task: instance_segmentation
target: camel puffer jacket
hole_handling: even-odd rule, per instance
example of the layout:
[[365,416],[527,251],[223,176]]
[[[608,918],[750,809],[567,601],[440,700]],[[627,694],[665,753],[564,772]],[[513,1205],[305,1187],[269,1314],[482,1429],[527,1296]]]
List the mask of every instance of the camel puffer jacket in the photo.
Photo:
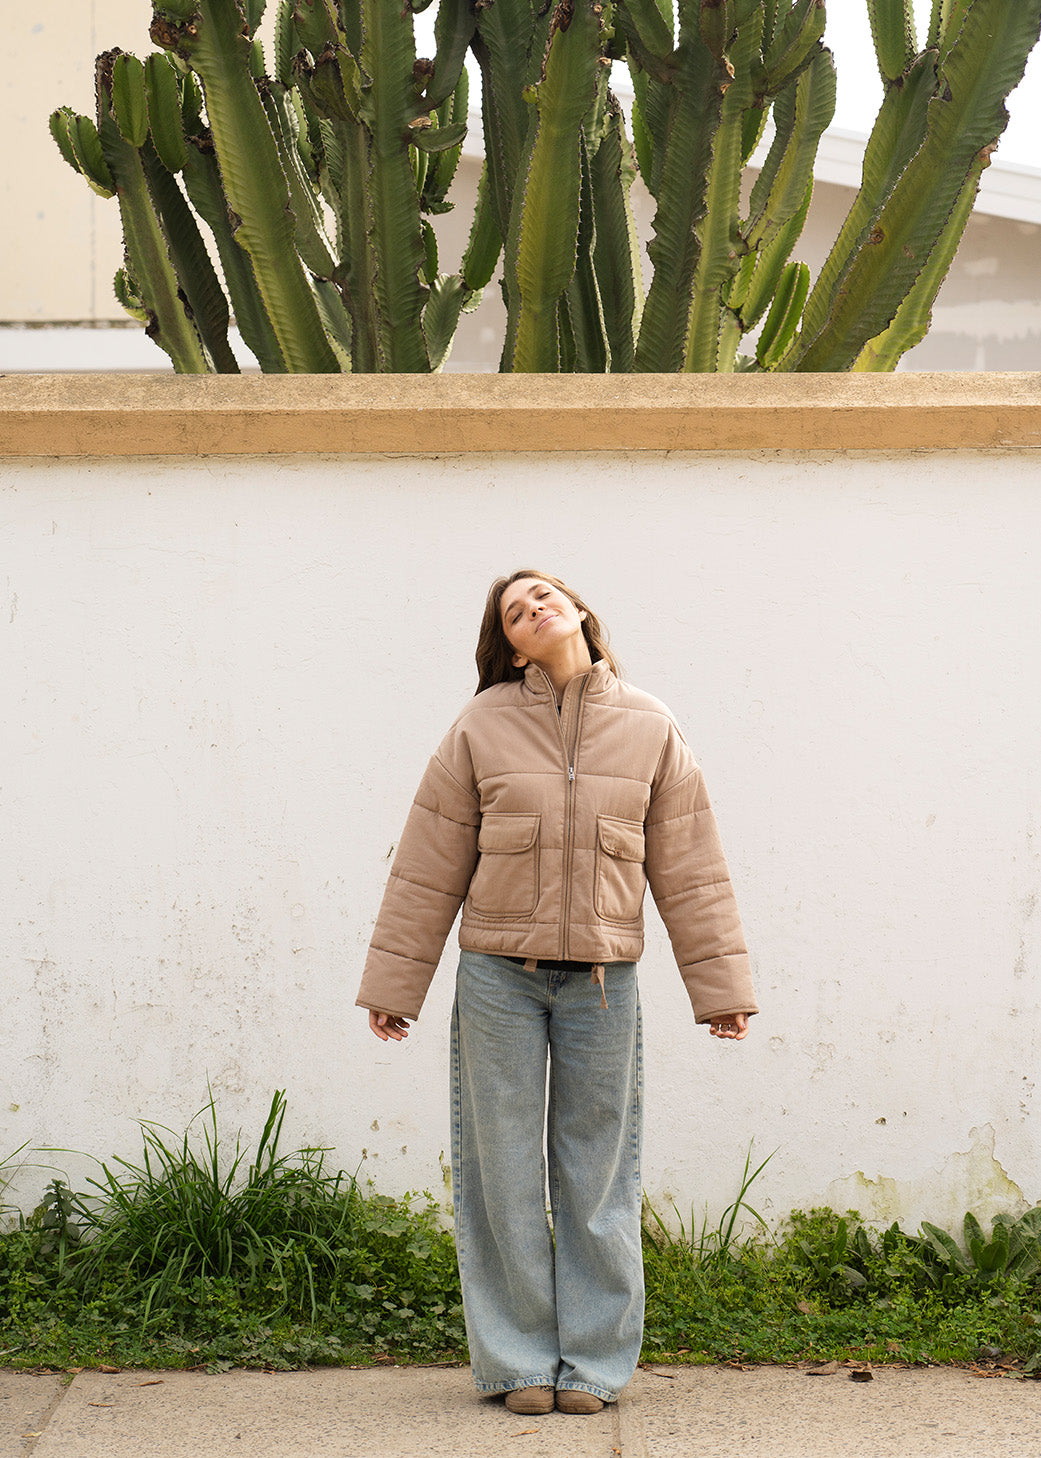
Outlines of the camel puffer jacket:
[[461,713],[427,767],[400,841],[370,947],[357,1002],[365,1007],[406,1017],[417,1017],[458,909],[463,904],[459,943],[466,950],[512,957],[602,963],[638,960],[643,948],[643,899],[648,883],[666,926],[698,1022],[741,1011],[756,1012],[750,968],[731,882],[701,773],[670,712],[654,698],[620,682],[602,661],[567,684],[559,714],[551,684],[541,669],[529,666],[523,679],[496,685],[478,694]]

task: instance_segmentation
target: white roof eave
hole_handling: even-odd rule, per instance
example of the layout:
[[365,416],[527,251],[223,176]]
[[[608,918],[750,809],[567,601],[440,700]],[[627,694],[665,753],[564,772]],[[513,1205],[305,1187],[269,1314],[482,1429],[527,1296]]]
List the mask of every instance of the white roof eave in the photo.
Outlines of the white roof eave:
[[[982,176],[974,212],[1032,224],[1041,224],[1041,170],[1016,164],[1004,164],[1000,160],[991,163]],[[817,153],[814,174],[818,181],[857,190],[860,184],[867,135],[833,129],[823,135]],[[471,109],[468,130],[463,146],[463,155],[475,159],[483,157],[483,139],[480,113]],[[770,126],[749,162],[752,167],[762,166],[772,137]],[[629,98],[621,87],[618,94],[626,110]]]
[[[1041,224],[1041,170],[1014,164],[1005,164],[995,160],[982,174],[980,189],[974,208],[974,212],[1033,224]],[[828,130],[821,139],[814,169],[815,178],[819,181],[856,190],[860,185],[867,135],[836,130]],[[771,137],[765,136],[750,161],[751,166],[762,165]]]

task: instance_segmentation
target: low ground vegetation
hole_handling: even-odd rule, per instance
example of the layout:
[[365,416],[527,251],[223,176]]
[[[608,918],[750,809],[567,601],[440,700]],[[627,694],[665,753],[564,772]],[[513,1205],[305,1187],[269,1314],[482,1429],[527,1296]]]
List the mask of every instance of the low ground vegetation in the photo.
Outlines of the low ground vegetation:
[[[61,1368],[104,1365],[221,1370],[238,1365],[287,1369],[319,1364],[466,1361],[466,1343],[454,1249],[442,1209],[431,1196],[390,1199],[328,1165],[326,1149],[278,1150],[286,1099],[278,1092],[252,1155],[237,1142],[230,1154],[219,1136],[213,1101],[182,1137],[146,1123],[140,1164],[112,1160],[83,1193],[54,1178],[32,1216],[11,1215],[0,1237],[0,1365]],[[748,1161],[738,1197],[715,1228],[698,1231],[676,1213],[647,1209],[644,1247],[647,1288],[645,1360],[694,1362],[892,1361],[903,1362],[987,1362],[1041,1373],[1041,1209],[994,1220],[989,1233],[969,1214],[960,1241],[928,1223],[917,1234],[868,1228],[855,1212],[794,1211],[778,1234],[770,1235],[747,1199],[756,1171]]]

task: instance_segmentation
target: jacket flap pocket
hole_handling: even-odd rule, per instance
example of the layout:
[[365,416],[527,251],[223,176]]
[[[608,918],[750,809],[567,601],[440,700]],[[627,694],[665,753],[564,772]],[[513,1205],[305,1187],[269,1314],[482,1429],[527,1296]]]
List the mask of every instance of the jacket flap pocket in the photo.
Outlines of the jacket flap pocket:
[[479,831],[478,848],[481,853],[516,853],[530,849],[535,842],[540,818],[538,814],[489,813],[483,816]]
[[598,836],[601,849],[606,853],[618,859],[642,862],[645,858],[644,828],[642,823],[604,816],[598,816]]

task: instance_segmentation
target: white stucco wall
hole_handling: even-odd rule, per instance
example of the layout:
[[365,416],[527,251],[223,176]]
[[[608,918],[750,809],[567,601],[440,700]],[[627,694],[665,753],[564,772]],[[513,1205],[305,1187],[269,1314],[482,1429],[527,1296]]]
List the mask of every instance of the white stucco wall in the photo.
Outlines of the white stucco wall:
[[[255,1136],[275,1086],[288,1089],[287,1141],[334,1145],[337,1164],[367,1169],[385,1191],[440,1187],[439,1154],[447,1149],[446,1054],[453,943],[408,1045],[387,1048],[370,1037],[352,999],[392,848],[428,755],[473,686],[472,651],[487,582],[500,570],[533,563],[571,579],[605,619],[629,675],[674,707],[707,774],[752,945],[763,1010],[744,1045],[720,1046],[694,1026],[653,907],[642,975],[648,1054],[646,1189],[713,1221],[735,1193],[748,1144],[773,1157],[754,1192],[766,1215],[825,1201],[879,1219],[951,1221],[1041,1199],[1037,1094],[1041,795],[1037,560],[1041,506],[1036,452],[906,455],[670,455],[0,462],[0,575],[3,1057],[0,1061],[0,1157],[22,1143],[134,1157],[139,1117],[180,1129],[213,1088],[227,1132]],[[31,1206],[50,1174],[26,1168],[12,1190]],[[36,1157],[83,1180],[91,1166],[68,1154]]]

